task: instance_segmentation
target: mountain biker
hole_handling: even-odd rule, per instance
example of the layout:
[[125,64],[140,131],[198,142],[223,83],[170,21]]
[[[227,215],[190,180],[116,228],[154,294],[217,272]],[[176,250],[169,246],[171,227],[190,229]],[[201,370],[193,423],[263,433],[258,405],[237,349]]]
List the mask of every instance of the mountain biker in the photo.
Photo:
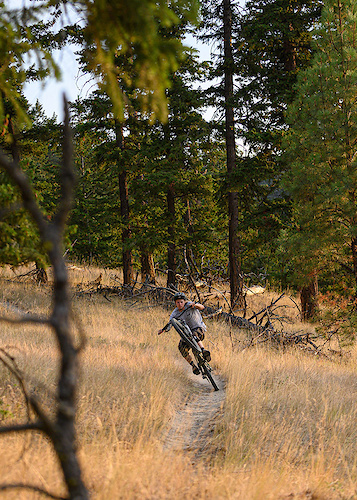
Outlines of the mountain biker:
[[[174,310],[170,315],[170,319],[175,318],[184,320],[198,340],[198,345],[201,347],[203,356],[207,361],[211,360],[210,351],[204,349],[202,342],[204,338],[206,330],[206,326],[203,321],[201,314],[201,312],[204,308],[203,304],[188,301],[185,294],[178,292],[173,297],[176,306]],[[181,339],[179,343],[178,348],[181,354],[192,367],[192,370],[194,374],[198,375],[200,372],[198,368],[194,363],[193,359],[190,353],[189,354],[190,347]],[[171,324],[170,322],[158,331],[158,335],[171,328]]]

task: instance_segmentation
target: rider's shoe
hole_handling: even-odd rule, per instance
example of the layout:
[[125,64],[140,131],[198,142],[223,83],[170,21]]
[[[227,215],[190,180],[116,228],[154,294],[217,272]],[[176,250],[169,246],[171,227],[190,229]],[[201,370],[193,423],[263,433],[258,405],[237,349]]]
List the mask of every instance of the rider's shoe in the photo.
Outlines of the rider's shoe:
[[206,350],[207,349],[202,349],[202,354],[205,360],[208,362],[211,360],[211,356],[210,351]]
[[199,375],[200,373],[200,371],[198,367],[192,362],[191,364],[193,373],[196,375]]

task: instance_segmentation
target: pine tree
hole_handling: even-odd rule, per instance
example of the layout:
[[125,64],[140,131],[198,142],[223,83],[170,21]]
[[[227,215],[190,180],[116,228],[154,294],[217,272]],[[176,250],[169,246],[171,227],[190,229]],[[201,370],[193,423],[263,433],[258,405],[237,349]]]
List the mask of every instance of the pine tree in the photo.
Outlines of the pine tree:
[[281,189],[280,182],[282,175],[289,167],[282,155],[281,141],[286,129],[285,110],[294,97],[294,86],[299,71],[307,67],[312,56],[311,39],[311,28],[320,16],[321,2],[314,0],[249,0],[236,16],[234,28],[234,51],[236,91],[235,96],[235,104],[238,140],[241,145],[241,154],[237,161],[235,175],[228,180],[238,190],[242,216],[240,224],[244,236],[243,241],[246,265],[268,269],[273,279],[279,272],[273,268],[278,266],[276,251],[277,243],[281,229],[289,224],[291,204],[286,192]]
[[305,273],[326,268],[333,261],[344,261],[344,247],[350,248],[350,260],[357,290],[357,232],[356,193],[357,171],[356,156],[357,118],[357,7],[355,2],[350,0],[329,0],[325,2],[320,25],[313,34],[316,53],[313,59],[312,66],[299,76],[297,96],[289,110],[290,131],[286,139],[288,159],[291,163],[291,171],[287,177],[286,185],[293,197],[297,229],[293,235],[296,248],[300,249],[301,266]]
[[[234,90],[233,81],[235,72],[232,45],[232,32],[237,5],[232,0],[223,0],[219,3],[207,0],[202,3],[202,28],[204,33],[201,37],[206,40],[215,41],[219,49],[219,56],[218,61],[212,72],[212,76],[220,78],[221,83],[213,92],[211,98],[216,106],[220,106],[224,116],[223,134],[225,139],[226,149],[226,161],[227,177],[233,176],[237,167],[235,114],[234,105]],[[237,191],[230,185],[227,190],[229,250],[229,266],[230,286],[231,306],[244,310],[243,280],[241,266],[242,256],[240,227],[239,199]]]
[[[57,168],[60,164],[60,143],[61,135],[60,128],[53,119],[46,118],[41,107],[38,103],[32,109],[28,104],[25,106],[26,101],[23,97],[22,107],[32,121],[32,125],[30,126],[19,123],[15,109],[7,102],[5,106],[7,117],[3,130],[0,143],[3,151],[11,157],[16,157],[31,181],[39,205],[49,219],[53,215],[58,197],[57,189],[59,184]],[[25,213],[20,202],[18,193],[5,173],[0,173],[0,203],[2,215],[0,219],[0,262],[4,264],[18,265],[34,261],[39,268],[46,268],[46,261],[43,257],[44,253],[40,246],[39,237],[31,220]]]
[[[55,38],[53,27],[58,15],[57,8],[41,2],[24,8],[9,7],[6,1],[0,1],[1,12],[0,21],[0,89],[1,93],[0,106],[0,121],[6,120],[7,108],[11,107],[18,121],[29,121],[26,115],[26,103],[23,98],[22,92],[24,83],[33,80],[42,80],[48,75],[59,77],[59,70],[52,57],[52,50]],[[44,16],[52,19],[47,22],[43,21]]]
[[202,116],[204,101],[204,93],[199,89],[195,89],[192,84],[198,76],[203,77],[205,70],[193,55],[187,52],[185,60],[181,64],[180,68],[172,77],[172,84],[168,94],[169,112],[167,124],[156,123],[145,131],[138,156],[138,161],[142,168],[132,183],[132,188],[135,193],[134,206],[136,217],[140,214],[141,231],[134,237],[152,251],[162,249],[165,243],[167,252],[168,286],[177,285],[176,275],[179,268],[184,270],[183,251],[184,247],[202,254],[203,246],[214,245],[214,240],[208,241],[214,234],[212,230],[212,221],[216,210],[209,205],[212,194],[212,176],[215,165],[215,153],[210,128]]

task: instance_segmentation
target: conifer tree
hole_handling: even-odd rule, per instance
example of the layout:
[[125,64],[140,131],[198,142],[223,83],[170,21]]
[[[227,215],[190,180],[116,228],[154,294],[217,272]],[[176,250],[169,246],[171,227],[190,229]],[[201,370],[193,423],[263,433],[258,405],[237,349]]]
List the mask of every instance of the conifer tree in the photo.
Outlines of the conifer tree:
[[[292,86],[296,79],[297,72],[308,64],[311,54],[309,29],[319,14],[319,3],[314,0],[270,0],[248,1],[244,7],[233,1],[214,2],[210,0],[204,0],[202,13],[203,39],[214,43],[218,55],[213,63],[211,75],[220,82],[211,88],[210,101],[225,113],[225,131],[227,138],[227,173],[224,186],[230,206],[230,248],[231,294],[233,299],[242,288],[241,265],[256,269],[270,264],[275,250],[274,238],[278,236],[282,224],[286,222],[289,215],[289,202],[278,185],[285,167],[281,157],[281,136],[286,126],[283,112],[293,96]],[[233,139],[237,145],[234,153]],[[234,245],[232,235],[237,237]],[[222,119],[218,129],[222,130]]]
[[[176,283],[176,262],[181,258],[183,244],[198,248],[202,240],[207,242],[208,236],[204,229],[208,223],[209,215],[205,215],[202,207],[203,201],[212,187],[210,176],[203,176],[209,164],[215,164],[214,153],[210,159],[207,153],[212,148],[211,131],[201,114],[204,103],[203,91],[193,88],[193,81],[204,77],[204,67],[197,62],[197,58],[187,50],[178,70],[170,76],[171,82],[167,94],[169,113],[167,123],[155,122],[151,124],[147,115],[140,110],[135,97],[138,90],[125,83],[126,76],[132,69],[130,58],[120,57],[117,61],[124,77],[120,82],[127,95],[127,120],[122,124],[116,124],[113,111],[108,98],[99,91],[88,99],[75,103],[74,110],[79,142],[82,131],[102,134],[103,140],[96,148],[96,165],[90,168],[98,171],[98,177],[92,191],[93,196],[104,182],[109,196],[101,198],[105,206],[97,205],[98,215],[93,215],[93,221],[98,218],[99,213],[104,210],[111,222],[111,244],[109,233],[103,235],[106,225],[98,225],[97,229],[102,236],[96,240],[105,240],[113,248],[115,234],[122,233],[126,227],[130,229],[130,237],[117,244],[117,250],[132,252],[135,259],[139,253],[143,276],[149,275],[154,280],[152,260],[153,251],[162,256],[164,245],[168,250],[168,262],[163,265],[169,267],[168,284]],[[126,177],[126,199],[131,213],[127,209],[126,222],[122,216],[115,221],[113,216],[116,212],[119,197],[118,184],[115,185],[114,164]],[[84,236],[82,215],[75,208],[73,222],[78,224],[79,240]],[[196,223],[196,209],[193,198],[202,196],[198,203],[202,212],[201,227]],[[125,129],[120,144],[113,139],[119,126]],[[192,216],[189,223],[184,221],[184,214],[190,212]],[[98,258],[105,257],[100,247]],[[177,27],[174,34],[178,34],[183,28]],[[209,207],[213,217],[216,210]]]
[[[57,168],[60,164],[60,128],[54,119],[48,119],[40,105],[36,104],[32,109],[28,104],[26,99],[22,98],[22,107],[32,121],[32,126],[19,123],[15,109],[7,102],[4,107],[7,117],[2,132],[0,143],[2,150],[11,157],[21,161],[22,166],[32,183],[39,205],[49,219],[53,215],[57,200],[58,177]],[[17,191],[5,173],[0,172],[0,243],[0,263],[5,264],[18,265],[34,261],[38,267],[45,268],[46,264],[40,244],[37,232],[32,222],[23,209]]]
[[308,65],[312,54],[311,41],[311,28],[320,16],[321,2],[314,0],[259,0],[249,2],[238,12],[234,29],[234,52],[236,89],[235,96],[235,104],[238,140],[242,147],[234,177],[229,178],[231,183],[238,190],[242,216],[241,223],[247,264],[267,268],[273,275],[278,273],[273,267],[278,267],[276,255],[277,242],[281,229],[290,222],[290,200],[279,184],[282,176],[289,167],[282,156],[281,141],[287,127],[284,114],[288,104],[292,101],[295,92],[294,87],[298,73]]
[[143,163],[142,176],[135,180],[135,192],[141,194],[141,207],[137,207],[143,216],[153,220],[152,214],[156,214],[156,224],[146,230],[147,237],[146,245],[156,241],[156,248],[160,248],[164,242],[167,248],[167,265],[168,271],[167,286],[177,285],[176,273],[179,267],[184,270],[183,249],[185,245],[189,252],[196,250],[201,254],[203,241],[207,247],[207,242],[211,237],[211,245],[214,245],[214,231],[212,231],[212,222],[216,211],[209,205],[212,194],[212,177],[215,165],[214,143],[209,125],[202,117],[204,102],[204,93],[192,85],[196,78],[204,77],[205,65],[201,65],[194,54],[188,52],[179,69],[172,76],[172,85],[168,92],[169,113],[167,124],[156,123],[152,129],[148,128],[141,146],[141,156]]
[[[232,45],[232,32],[237,6],[233,0],[223,0],[219,3],[207,0],[202,3],[202,27],[204,31],[203,39],[214,40],[219,49],[219,56],[217,65],[213,68],[212,76],[220,78],[221,84],[213,92],[214,104],[221,107],[224,117],[223,134],[225,138],[226,150],[226,161],[227,177],[233,176],[236,170],[236,135],[234,101],[234,90],[233,81],[235,72]],[[242,258],[241,245],[239,202],[237,191],[230,185],[227,191],[228,218],[230,294],[232,307],[244,308],[243,283],[241,264]]]
[[288,159],[291,163],[291,170],[285,183],[293,197],[297,228],[293,236],[295,245],[299,250],[301,267],[305,273],[325,268],[333,261],[344,262],[344,248],[349,247],[349,259],[357,288],[357,208],[356,201],[357,165],[356,161],[357,111],[357,7],[355,2],[350,0],[326,0],[320,24],[313,34],[315,48],[316,52],[311,67],[307,69],[299,76],[297,97],[289,109],[288,117],[291,128],[286,139]]

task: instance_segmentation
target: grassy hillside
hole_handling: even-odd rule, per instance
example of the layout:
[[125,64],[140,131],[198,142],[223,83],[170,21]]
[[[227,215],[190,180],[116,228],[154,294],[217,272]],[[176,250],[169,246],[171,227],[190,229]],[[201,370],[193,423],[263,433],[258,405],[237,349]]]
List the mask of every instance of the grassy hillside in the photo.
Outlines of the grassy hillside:
[[[81,358],[81,379],[78,394],[78,415],[79,453],[87,484],[94,499],[240,499],[245,500],[282,499],[357,499],[357,450],[356,405],[357,385],[356,350],[352,348],[347,356],[333,360],[313,355],[297,349],[278,351],[264,345],[243,349],[246,332],[232,332],[227,324],[209,321],[207,341],[213,356],[212,366],[225,382],[225,396],[221,411],[206,434],[203,450],[198,456],[194,450],[171,450],[164,447],[164,437],[175,414],[201,392],[177,351],[178,337],[173,330],[159,337],[156,331],[167,322],[168,312],[143,302],[135,303],[112,298],[110,303],[101,296],[74,297],[75,318],[85,329],[88,342]],[[13,355],[45,406],[51,408],[58,366],[56,347],[50,329],[36,326],[15,327],[2,323],[1,346]],[[36,434],[1,436],[0,470],[3,482],[30,482],[60,494],[65,494],[57,465],[46,440]],[[50,307],[51,297],[50,289],[27,282],[10,282],[11,270],[3,270],[0,298],[1,314],[15,314],[16,310],[45,314]],[[3,424],[17,423],[26,416],[26,410],[17,382],[0,366],[0,416]],[[71,276],[73,286],[95,279],[101,271],[103,283],[110,282],[110,271],[72,269]],[[42,498],[32,492],[0,492],[0,498],[27,499]],[[250,298],[250,310],[258,310],[263,300],[270,302],[271,295]]]

